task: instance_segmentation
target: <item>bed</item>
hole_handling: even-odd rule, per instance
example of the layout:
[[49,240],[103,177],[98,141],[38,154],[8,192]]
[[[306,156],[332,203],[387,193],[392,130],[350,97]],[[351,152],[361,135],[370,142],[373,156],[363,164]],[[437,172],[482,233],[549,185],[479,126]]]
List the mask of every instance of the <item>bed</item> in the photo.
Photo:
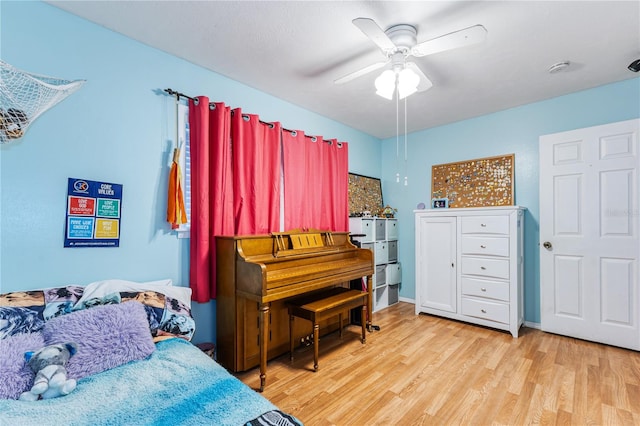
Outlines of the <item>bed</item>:
[[[190,289],[169,285],[165,282],[135,283],[110,280],[91,284],[85,287],[71,286],[25,292],[16,292],[0,295],[0,424],[43,425],[51,424],[96,425],[282,425],[302,425],[299,420],[279,410],[275,405],[233,376],[206,354],[190,342],[195,326],[189,306]],[[24,353],[53,343],[75,342],[79,348],[66,365],[69,378],[77,379],[77,387],[69,394],[55,398],[27,401],[18,399],[23,392],[29,390],[35,376],[24,360]]]

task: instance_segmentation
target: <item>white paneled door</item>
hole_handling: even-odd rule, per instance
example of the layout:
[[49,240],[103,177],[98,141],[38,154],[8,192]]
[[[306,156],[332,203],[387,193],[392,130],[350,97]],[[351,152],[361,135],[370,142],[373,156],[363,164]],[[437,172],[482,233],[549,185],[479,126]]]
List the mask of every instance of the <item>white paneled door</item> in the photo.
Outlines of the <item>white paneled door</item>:
[[631,120],[540,137],[540,262],[541,328],[545,331],[637,350],[640,346],[639,229],[640,222],[639,201],[640,181],[639,140],[640,120]]

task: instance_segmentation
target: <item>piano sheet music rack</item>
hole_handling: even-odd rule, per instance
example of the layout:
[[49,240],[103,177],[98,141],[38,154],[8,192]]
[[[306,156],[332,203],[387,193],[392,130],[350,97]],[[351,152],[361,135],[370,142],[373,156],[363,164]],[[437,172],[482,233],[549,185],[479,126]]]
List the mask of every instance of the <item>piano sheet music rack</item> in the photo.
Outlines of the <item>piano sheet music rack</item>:
[[311,253],[315,253],[337,251],[337,249],[334,245],[333,235],[330,231],[311,230],[306,232],[299,229],[286,232],[273,232],[276,244],[274,255],[276,257],[282,257],[300,255],[305,255]]

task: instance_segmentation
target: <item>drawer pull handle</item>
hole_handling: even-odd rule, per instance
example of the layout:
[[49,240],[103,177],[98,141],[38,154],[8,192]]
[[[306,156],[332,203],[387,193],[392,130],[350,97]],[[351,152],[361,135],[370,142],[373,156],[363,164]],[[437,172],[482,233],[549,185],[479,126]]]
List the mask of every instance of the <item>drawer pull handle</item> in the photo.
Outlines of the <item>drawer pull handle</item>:
[[484,223],[479,224],[482,226],[480,227],[484,227],[488,226]]
[[481,310],[482,313],[486,313],[486,310],[485,309],[481,309]]
[[486,270],[486,267],[482,266],[479,268],[482,270]]
[[482,287],[481,290],[482,292],[486,292],[486,288]]
[[484,249],[486,248],[486,245],[480,245],[481,248]]

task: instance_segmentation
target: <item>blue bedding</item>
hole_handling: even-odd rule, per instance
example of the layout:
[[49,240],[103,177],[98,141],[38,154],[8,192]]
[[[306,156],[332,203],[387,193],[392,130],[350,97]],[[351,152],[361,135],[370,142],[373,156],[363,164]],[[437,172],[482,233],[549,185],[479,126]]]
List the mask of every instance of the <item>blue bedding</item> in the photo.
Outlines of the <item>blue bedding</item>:
[[15,400],[0,400],[0,425],[181,425],[243,425],[259,417],[270,424],[300,424],[293,418],[288,419],[273,404],[233,376],[190,343],[176,338],[158,342],[156,351],[147,359],[132,362],[79,380],[77,388],[69,395],[53,399],[31,402]]

